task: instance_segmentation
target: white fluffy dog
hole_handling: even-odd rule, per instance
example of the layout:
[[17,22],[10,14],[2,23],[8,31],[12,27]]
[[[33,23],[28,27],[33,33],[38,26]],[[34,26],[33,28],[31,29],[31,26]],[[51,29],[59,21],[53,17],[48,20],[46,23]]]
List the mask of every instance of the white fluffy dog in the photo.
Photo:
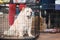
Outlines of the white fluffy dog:
[[4,35],[12,35],[22,37],[20,36],[24,37],[23,36],[26,32],[27,30],[28,36],[32,36],[31,32],[32,24],[32,18],[31,13],[32,15],[32,9],[28,7],[24,8],[22,10],[17,17],[17,18],[14,22],[14,23],[10,28],[9,30],[4,32]]

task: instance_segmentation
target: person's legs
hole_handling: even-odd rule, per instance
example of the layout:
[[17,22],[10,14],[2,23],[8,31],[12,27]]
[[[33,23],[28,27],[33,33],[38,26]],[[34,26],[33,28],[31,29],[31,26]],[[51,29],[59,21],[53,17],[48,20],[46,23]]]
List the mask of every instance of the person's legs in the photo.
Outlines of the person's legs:
[[9,25],[12,25],[14,23],[14,19],[16,12],[16,4],[9,4],[9,15],[8,22],[9,20]]

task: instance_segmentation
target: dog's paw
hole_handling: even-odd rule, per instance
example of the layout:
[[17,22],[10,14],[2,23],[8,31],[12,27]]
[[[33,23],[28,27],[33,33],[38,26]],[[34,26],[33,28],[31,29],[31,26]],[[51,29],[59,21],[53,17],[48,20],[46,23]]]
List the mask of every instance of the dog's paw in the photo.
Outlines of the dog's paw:
[[31,34],[27,35],[30,37],[35,37]]
[[19,34],[19,37],[23,37],[23,34]]
[[30,35],[32,36],[28,36],[34,38],[36,36]]
[[2,34],[9,36],[16,35],[13,31],[6,31]]

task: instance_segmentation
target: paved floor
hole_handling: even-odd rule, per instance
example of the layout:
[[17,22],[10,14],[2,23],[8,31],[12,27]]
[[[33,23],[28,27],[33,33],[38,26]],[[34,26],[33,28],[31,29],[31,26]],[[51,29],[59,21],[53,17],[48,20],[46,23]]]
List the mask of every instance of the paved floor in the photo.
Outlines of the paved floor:
[[38,39],[39,40],[60,40],[60,33],[40,33],[40,35]]

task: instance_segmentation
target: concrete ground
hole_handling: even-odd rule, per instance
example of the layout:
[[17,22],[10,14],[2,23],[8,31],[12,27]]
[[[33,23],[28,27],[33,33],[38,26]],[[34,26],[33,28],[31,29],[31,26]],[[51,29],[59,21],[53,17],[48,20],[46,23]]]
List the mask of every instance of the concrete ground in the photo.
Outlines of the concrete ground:
[[40,35],[38,39],[36,40],[60,40],[60,33],[40,33]]

